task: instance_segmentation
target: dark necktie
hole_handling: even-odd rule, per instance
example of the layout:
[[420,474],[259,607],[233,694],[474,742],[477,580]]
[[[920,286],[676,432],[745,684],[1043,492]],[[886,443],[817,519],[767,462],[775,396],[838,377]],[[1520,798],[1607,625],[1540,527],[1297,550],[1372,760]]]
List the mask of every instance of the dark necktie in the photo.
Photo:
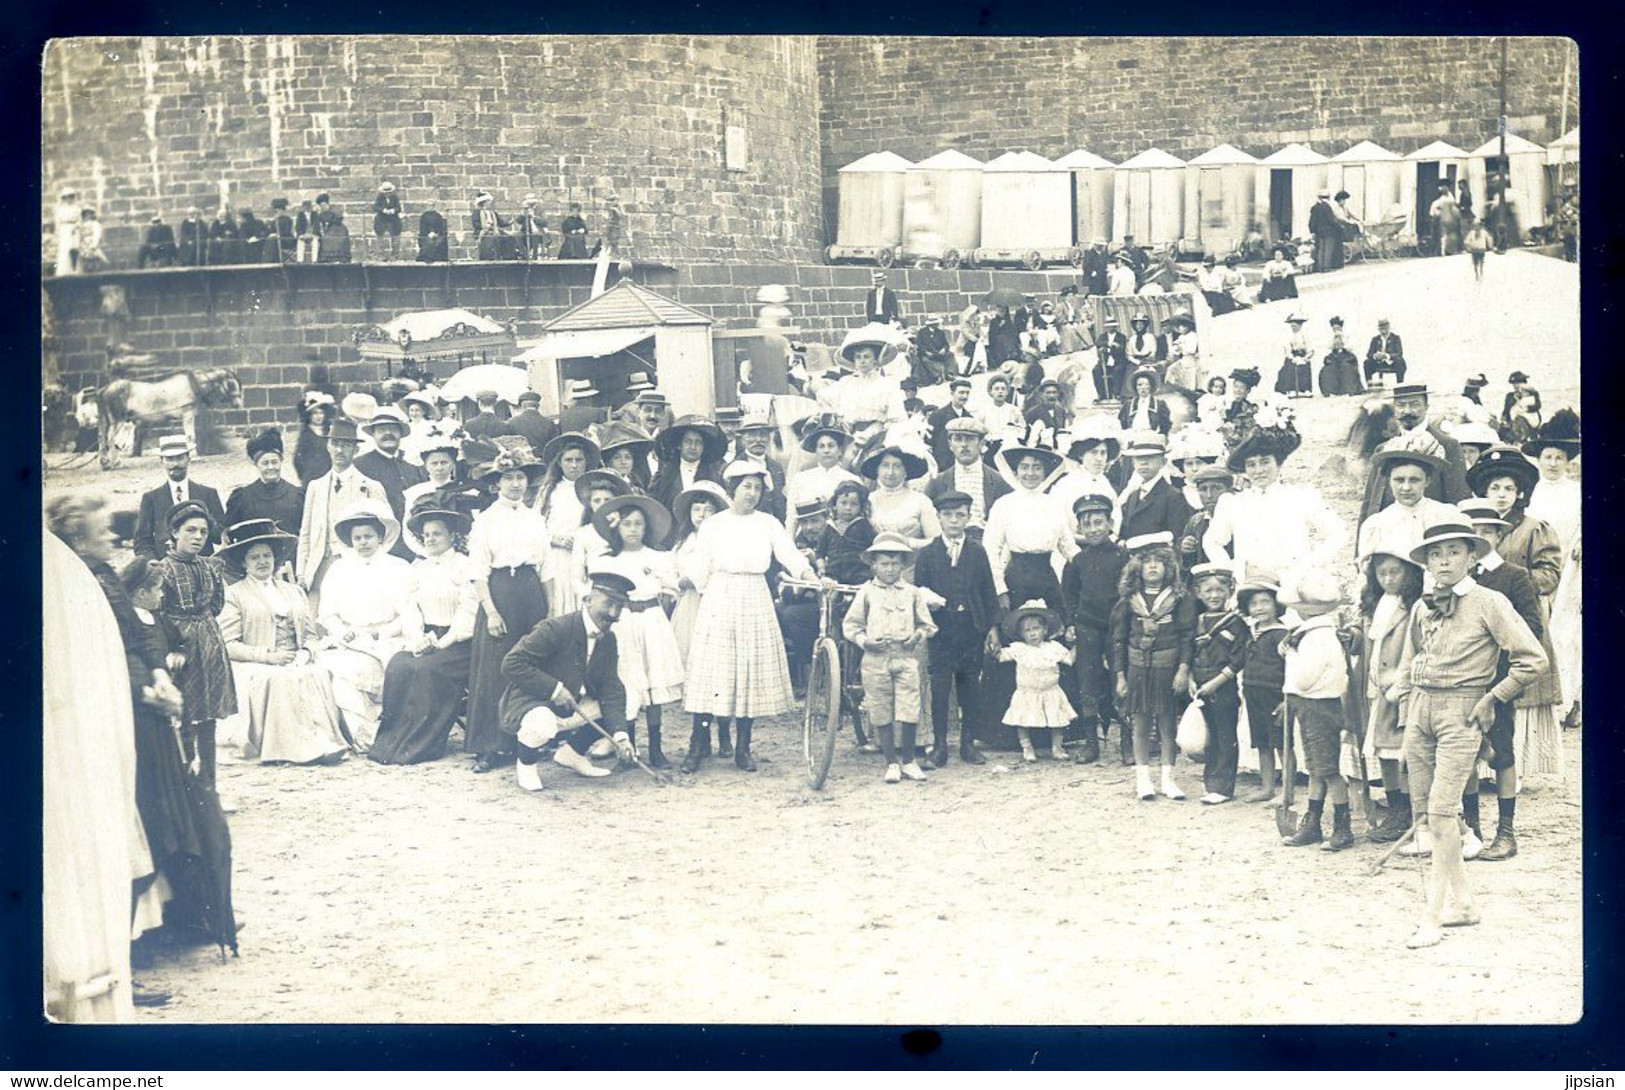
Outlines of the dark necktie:
[[1426,596],[1428,607],[1436,614],[1442,618],[1450,618],[1454,613],[1459,596],[1455,593],[1453,587],[1437,590]]

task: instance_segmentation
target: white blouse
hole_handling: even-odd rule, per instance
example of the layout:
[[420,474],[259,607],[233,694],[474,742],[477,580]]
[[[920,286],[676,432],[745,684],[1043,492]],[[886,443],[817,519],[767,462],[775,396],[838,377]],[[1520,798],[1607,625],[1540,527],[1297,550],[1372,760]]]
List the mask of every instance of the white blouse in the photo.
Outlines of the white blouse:
[[880,488],[870,493],[871,513],[869,520],[877,533],[886,532],[901,534],[916,551],[941,534],[941,527],[933,502],[922,493],[906,486],[893,490]]
[[758,510],[743,516],[730,509],[711,516],[704,521],[695,535],[694,572],[703,577],[692,581],[702,586],[713,573],[765,575],[774,558],[797,579],[811,580],[817,577],[809,562],[796,547],[786,528],[770,515]]
[[518,503],[500,499],[476,517],[469,539],[469,556],[482,578],[489,571],[500,568],[514,568],[528,564],[535,566],[541,579],[548,578],[551,544],[547,524],[535,510]]
[[644,602],[657,598],[661,593],[676,596],[678,575],[676,559],[670,552],[648,548],[642,548],[635,551],[627,551],[617,555],[602,557],[596,565],[598,569],[621,574],[634,583],[628,597],[634,602]]
[[411,593],[411,566],[405,560],[380,551],[368,560],[348,552],[335,561],[323,583],[320,602],[320,625],[328,634],[345,628],[369,631],[386,638],[399,635],[403,627],[402,621]]
[[574,483],[562,478],[548,497],[546,509],[541,511],[550,539],[572,542],[582,526],[583,505],[575,490]]
[[478,573],[468,556],[449,550],[436,557],[422,556],[410,565],[410,590],[409,607],[403,616],[405,633],[415,640],[427,626],[448,627],[447,644],[472,638],[478,605],[474,585]]
[[820,403],[850,424],[878,421],[896,422],[905,419],[902,391],[897,381],[876,372],[866,376],[855,374],[843,378],[820,391],[818,397]]
[[1312,486],[1276,483],[1263,490],[1256,487],[1221,495],[1202,543],[1204,553],[1213,558],[1233,557],[1239,579],[1247,579],[1254,571],[1280,578],[1302,566],[1330,567],[1336,564],[1337,556],[1347,542],[1347,528]]
[[1019,487],[1016,491],[1001,497],[994,505],[989,517],[983,543],[989,557],[997,594],[1008,593],[1005,574],[1013,553],[1059,553],[1063,561],[1077,554],[1079,547],[1074,539],[1071,513],[1056,496]]

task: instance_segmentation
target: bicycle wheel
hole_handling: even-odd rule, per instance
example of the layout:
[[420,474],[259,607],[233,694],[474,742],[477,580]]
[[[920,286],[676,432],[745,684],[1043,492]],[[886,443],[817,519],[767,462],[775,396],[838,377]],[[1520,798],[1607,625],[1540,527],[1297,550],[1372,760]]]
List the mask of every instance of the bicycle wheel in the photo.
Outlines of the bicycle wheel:
[[803,747],[809,785],[816,790],[822,788],[829,772],[839,728],[841,707],[838,651],[834,640],[826,637],[816,643],[810,664],[804,713]]

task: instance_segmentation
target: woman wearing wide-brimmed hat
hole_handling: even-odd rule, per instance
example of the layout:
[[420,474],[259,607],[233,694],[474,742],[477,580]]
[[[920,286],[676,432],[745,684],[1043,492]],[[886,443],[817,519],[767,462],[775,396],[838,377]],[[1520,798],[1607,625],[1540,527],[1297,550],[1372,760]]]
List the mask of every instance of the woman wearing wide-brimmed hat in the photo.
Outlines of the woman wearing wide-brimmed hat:
[[[463,452],[462,441],[452,432],[436,432],[426,438],[420,451],[427,479],[406,488],[403,495],[403,511],[410,514],[424,497],[441,492],[457,492],[464,495],[460,501],[470,513],[478,507],[479,486],[458,484],[457,477],[458,464]],[[415,556],[424,556],[423,544],[412,526],[412,520],[408,517],[402,531],[402,539]],[[466,538],[467,527],[459,533]]]
[[691,414],[681,417],[655,437],[654,448],[659,464],[657,473],[649,488],[649,494],[669,510],[679,493],[691,488],[699,481],[706,480],[722,483],[721,471],[728,443],[727,437],[715,422],[703,416]]
[[385,667],[393,655],[404,648],[403,618],[410,591],[410,564],[389,552],[399,537],[400,526],[386,500],[365,498],[346,507],[335,520],[334,532],[344,548],[330,570],[319,599],[319,624],[325,634],[316,661],[332,673],[334,694],[352,742],[361,754],[370,748],[378,727]]
[[547,582],[567,577],[551,567],[557,553],[545,519],[524,502],[527,491],[549,471],[525,446],[504,451],[472,473],[476,481],[497,491],[497,500],[480,514],[469,535],[469,556],[475,575],[475,592],[479,607],[475,622],[471,658],[465,751],[475,755],[474,772],[486,773],[513,755],[514,737],[504,728],[499,703],[506,685],[501,662],[517,641],[548,615]]
[[1055,565],[1057,554],[1063,563],[1078,552],[1071,512],[1060,499],[1044,490],[1057,479],[1065,463],[1060,453],[1045,448],[1016,446],[1001,448],[996,457],[1000,469],[1015,489],[994,503],[983,538],[1003,610],[1015,604],[1041,598],[1053,610],[1065,609]]
[[[896,446],[887,446],[868,455],[860,466],[863,476],[877,483],[869,497],[870,507],[869,520],[877,534],[890,533],[903,537],[916,552],[940,534],[941,530],[934,504],[922,491],[910,487],[908,482],[925,476],[929,467],[923,456]],[[910,556],[905,566],[905,579],[911,579],[913,560]]]
[[788,668],[766,573],[774,559],[794,578],[813,581],[817,576],[782,524],[756,508],[766,486],[765,469],[753,463],[735,462],[724,471],[724,487],[730,492],[730,509],[707,518],[700,528],[693,568],[704,591],[692,636],[684,701],[695,721],[684,771],[694,772],[710,750],[709,722],[733,720],[738,732],[734,760],[739,769],[753,772],[756,766],[749,750],[754,719],[783,714],[793,703]]
[[1494,550],[1506,561],[1527,571],[1540,597],[1544,626],[1540,641],[1550,660],[1537,678],[1516,699],[1515,744],[1522,776],[1562,773],[1561,737],[1556,716],[1565,705],[1565,689],[1578,691],[1582,679],[1564,676],[1553,652],[1555,634],[1551,608],[1563,578],[1563,548],[1557,533],[1548,523],[1528,512],[1529,499],[1539,480],[1541,470],[1515,447],[1494,447],[1485,452],[1466,475],[1473,492],[1489,501],[1510,528],[1505,530]]
[[1167,405],[1155,396],[1162,382],[1155,368],[1147,366],[1135,370],[1130,377],[1128,385],[1129,393],[1124,399],[1119,411],[1119,426],[1126,431],[1142,431],[1155,430],[1166,436],[1171,432],[1171,420]]
[[824,388],[816,395],[821,406],[839,417],[861,445],[871,436],[888,425],[902,422],[906,417],[901,389],[897,381],[881,372],[898,354],[897,332],[889,327],[873,324],[848,332],[838,353],[854,372]]
[[[304,489],[285,480],[282,475],[284,448],[281,428],[271,426],[247,440],[246,454],[258,473],[257,479],[233,490],[227,500],[224,511],[226,526],[233,526],[253,519],[269,519],[275,522],[280,530],[297,537],[303,513]],[[288,560],[291,569],[291,554]]]
[[1536,436],[1522,445],[1524,454],[1534,460],[1540,471],[1540,477],[1531,492],[1528,503],[1530,513],[1551,525],[1566,553],[1579,542],[1581,515],[1581,488],[1579,480],[1571,473],[1571,463],[1581,454],[1580,419],[1571,409],[1560,409],[1541,426]]
[[801,505],[826,503],[838,485],[844,482],[859,482],[860,478],[842,465],[842,456],[852,442],[852,435],[833,418],[814,423],[801,437],[801,450],[814,455],[814,464],[798,469],[786,483],[785,494],[787,513],[787,527],[794,538],[796,530],[795,511]]
[[423,495],[409,510],[406,522],[421,550],[409,573],[409,589],[403,623],[404,652],[391,659],[384,674],[381,722],[368,758],[380,764],[409,764],[440,759],[468,687],[478,603],[474,585],[478,575],[470,558],[456,549],[454,543],[467,537],[473,524],[463,495],[449,490]]
[[1289,397],[1309,397],[1313,395],[1312,351],[1304,331],[1305,319],[1301,313],[1295,311],[1286,318],[1289,331],[1275,385],[1276,392]]
[[[273,521],[261,519],[232,524],[217,555],[245,572],[245,577],[227,588],[219,621],[245,722],[241,751],[243,758],[296,764],[335,763],[350,749],[341,731],[339,710],[328,671],[315,662],[316,622],[304,589],[275,575],[290,559],[298,537],[280,531]],[[231,725],[221,724],[223,732],[232,733]]]
[[1202,553],[1217,560],[1231,557],[1237,568],[1237,580],[1247,580],[1260,571],[1285,580],[1303,566],[1331,568],[1349,538],[1346,526],[1313,485],[1282,482],[1282,466],[1301,444],[1301,437],[1289,423],[1274,423],[1267,427],[1254,427],[1230,450],[1225,467],[1247,477],[1247,487],[1220,497],[1202,541]]
[[333,468],[327,442],[329,427],[339,412],[335,399],[331,395],[318,391],[307,391],[300,404],[301,427],[293,458],[295,472],[302,484],[307,484],[328,473]]
[[648,456],[654,446],[654,439],[639,426],[630,422],[612,420],[602,428],[599,438],[600,451],[605,468],[618,474],[627,481],[634,493],[647,494],[650,484]]

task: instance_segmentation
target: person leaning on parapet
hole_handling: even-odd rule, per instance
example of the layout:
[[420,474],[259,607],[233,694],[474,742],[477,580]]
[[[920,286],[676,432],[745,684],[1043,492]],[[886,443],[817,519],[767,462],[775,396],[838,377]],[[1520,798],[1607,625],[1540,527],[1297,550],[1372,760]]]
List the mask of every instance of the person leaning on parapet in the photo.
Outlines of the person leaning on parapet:
[[418,228],[418,248],[417,261],[425,263],[449,261],[449,251],[447,225],[444,215],[438,210],[438,201],[431,197],[425,201],[425,210],[419,215]]
[[581,215],[582,208],[579,203],[572,202],[569,206],[568,215],[560,222],[561,244],[558,254],[558,259],[584,259],[588,257],[587,237],[588,227]]
[[149,222],[138,256],[138,268],[165,268],[173,266],[176,262],[178,253],[173,229],[164,221],[161,214],[154,214]]

